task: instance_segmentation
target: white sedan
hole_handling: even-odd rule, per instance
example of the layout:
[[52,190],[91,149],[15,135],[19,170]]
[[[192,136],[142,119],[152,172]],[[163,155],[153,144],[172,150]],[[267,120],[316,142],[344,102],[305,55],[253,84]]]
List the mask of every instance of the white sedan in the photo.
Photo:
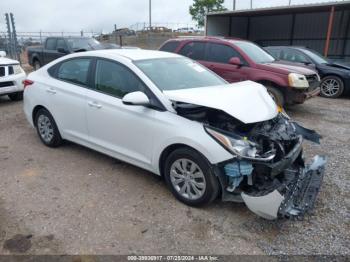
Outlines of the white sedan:
[[56,148],[66,139],[140,167],[162,176],[177,199],[191,206],[197,206],[209,203],[219,196],[225,201],[245,202],[252,211],[268,220],[283,217],[302,216],[312,207],[321,184],[325,162],[324,157],[316,157],[310,166],[304,166],[302,151],[303,136],[317,142],[318,134],[292,122],[278,108],[263,86],[249,81],[231,85],[201,65],[187,58],[174,54],[156,51],[136,50],[103,50],[73,54],[63,57],[30,74],[25,81],[24,110],[28,121],[35,127],[40,138],[45,145]]
[[6,55],[5,51],[0,51],[0,96],[7,95],[11,100],[15,101],[22,100],[23,96],[23,86],[22,82],[26,77],[25,73],[21,67],[19,61],[13,60],[5,57]]

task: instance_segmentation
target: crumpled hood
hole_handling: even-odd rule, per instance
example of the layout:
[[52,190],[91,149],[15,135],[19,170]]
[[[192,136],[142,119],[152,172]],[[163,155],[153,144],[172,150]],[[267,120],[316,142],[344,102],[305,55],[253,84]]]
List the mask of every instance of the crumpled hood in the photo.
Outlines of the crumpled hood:
[[163,91],[166,96],[172,101],[181,102],[198,105],[221,110],[244,123],[253,123],[265,121],[276,117],[278,113],[278,109],[275,103],[266,90],[266,88],[260,84],[250,81],[245,81],[238,83],[219,86],[195,88],[179,90]]
[[19,61],[10,59],[9,58],[1,57],[0,58],[0,65],[4,65],[15,64],[19,64]]

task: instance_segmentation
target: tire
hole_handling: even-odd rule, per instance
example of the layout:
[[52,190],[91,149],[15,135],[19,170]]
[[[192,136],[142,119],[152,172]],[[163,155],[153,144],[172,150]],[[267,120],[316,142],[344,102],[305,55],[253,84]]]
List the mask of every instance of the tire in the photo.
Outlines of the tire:
[[16,92],[18,93],[13,93],[8,95],[9,98],[13,101],[19,101],[23,100],[23,92]]
[[56,124],[55,121],[50,113],[45,109],[41,109],[36,113],[35,117],[35,121],[34,121],[37,132],[40,139],[46,146],[51,147],[56,147],[60,146],[63,142],[63,141]]
[[[164,177],[167,184],[174,196],[180,201],[190,206],[194,206],[194,207],[206,205],[216,199],[219,193],[219,183],[208,160],[198,152],[189,148],[183,148],[175,149],[166,159],[163,172],[164,172]],[[191,167],[193,167],[193,171],[191,173]],[[180,191],[184,188],[183,192]],[[186,182],[188,186],[185,185]]]
[[285,99],[283,94],[280,90],[275,87],[271,86],[266,86],[268,92],[273,99],[277,105],[283,107],[285,104]]
[[40,69],[41,68],[41,64],[39,60],[34,60],[33,65],[34,71],[36,71]]
[[321,93],[320,93],[322,97],[331,98],[337,98],[341,96],[344,92],[344,83],[342,79],[336,76],[327,76],[323,78],[321,82]]

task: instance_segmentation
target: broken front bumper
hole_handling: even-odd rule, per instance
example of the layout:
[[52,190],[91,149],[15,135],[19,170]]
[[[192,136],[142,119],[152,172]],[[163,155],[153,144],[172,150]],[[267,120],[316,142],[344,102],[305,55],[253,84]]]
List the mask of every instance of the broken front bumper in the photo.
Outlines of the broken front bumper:
[[314,88],[310,88],[306,90],[302,91],[293,89],[287,91],[286,94],[287,103],[290,104],[301,104],[305,102],[307,100],[320,94],[320,87],[316,87]]
[[[311,164],[302,170],[296,175],[296,179],[290,182],[285,188],[277,190],[277,189],[270,193],[264,196],[251,196],[241,192],[241,197],[247,206],[251,211],[264,218],[272,220],[281,217],[285,217],[289,218],[296,217],[301,217],[313,208],[316,198],[322,184],[326,161],[326,158],[321,156],[316,156]],[[286,172],[295,172],[295,170],[286,170]]]

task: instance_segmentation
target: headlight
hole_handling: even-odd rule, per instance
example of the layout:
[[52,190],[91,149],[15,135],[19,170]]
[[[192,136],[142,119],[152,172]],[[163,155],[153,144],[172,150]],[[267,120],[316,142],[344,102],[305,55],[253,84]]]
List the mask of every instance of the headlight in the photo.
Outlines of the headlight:
[[309,84],[305,76],[300,74],[292,73],[291,72],[288,76],[289,84],[292,88],[293,87],[302,89],[310,87],[309,86]]
[[235,155],[236,155],[242,158],[256,160],[264,161],[268,161],[272,160],[275,156],[275,153],[273,152],[267,156],[261,157],[257,154],[257,151],[256,144],[250,141],[246,138],[241,137],[237,136],[235,137],[226,135],[220,132],[216,131],[211,128],[207,127],[205,127],[206,131],[219,143],[226,149]]
[[23,71],[20,65],[13,65],[14,74],[21,74]]

